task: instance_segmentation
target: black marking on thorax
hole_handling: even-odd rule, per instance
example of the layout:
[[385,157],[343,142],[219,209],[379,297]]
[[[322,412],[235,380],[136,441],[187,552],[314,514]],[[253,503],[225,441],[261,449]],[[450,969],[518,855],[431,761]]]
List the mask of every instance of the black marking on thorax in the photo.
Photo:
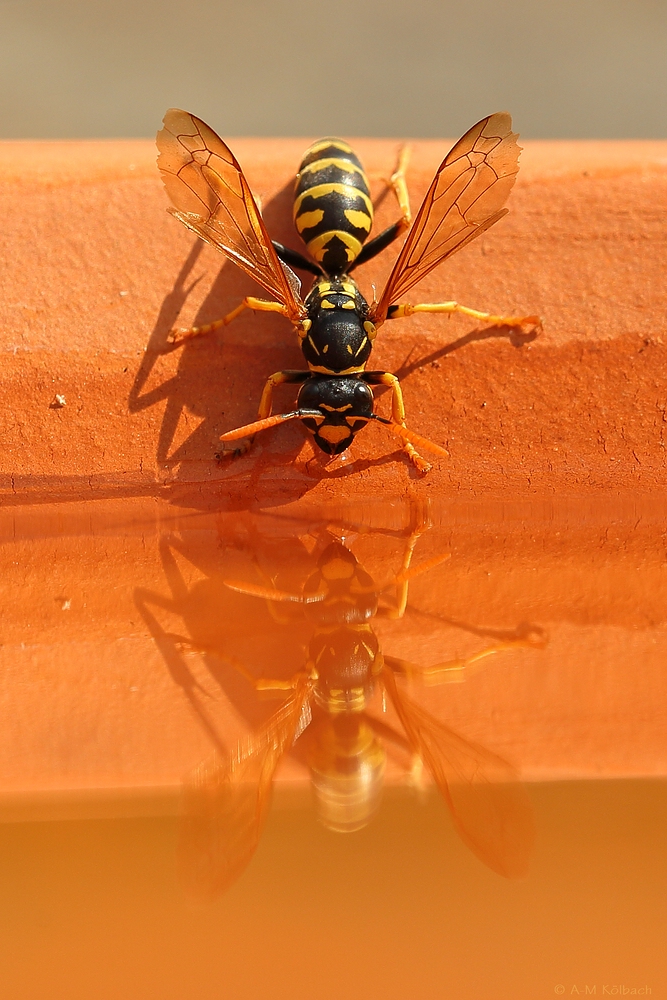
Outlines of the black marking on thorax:
[[335,629],[318,631],[313,635],[309,644],[309,658],[313,663],[318,673],[318,686],[322,692],[333,689],[369,688],[373,682],[373,670],[379,651],[379,644],[374,632],[368,624],[367,625],[345,626]]
[[311,324],[301,343],[304,355],[312,371],[324,374],[350,374],[362,371],[370,355],[376,327],[368,320],[368,304],[353,280],[345,276],[339,278],[317,280],[306,299],[306,306]]

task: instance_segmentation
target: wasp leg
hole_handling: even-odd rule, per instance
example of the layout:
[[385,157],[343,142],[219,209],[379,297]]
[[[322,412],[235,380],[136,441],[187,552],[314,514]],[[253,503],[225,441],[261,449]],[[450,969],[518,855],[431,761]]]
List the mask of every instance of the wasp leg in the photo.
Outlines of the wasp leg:
[[402,214],[399,220],[367,243],[348,270],[350,272],[359,265],[371,259],[381,252],[403,233],[410,225],[412,217],[407,186],[405,179],[405,174],[410,153],[410,146],[404,146],[400,149],[396,169],[387,183],[393,190]]
[[291,267],[306,271],[321,277],[323,272],[320,266],[307,258],[302,254],[274,240],[273,239],[272,243],[279,260]]
[[[265,421],[269,419],[272,411],[272,401],[273,391],[276,386],[284,383],[303,384],[310,376],[310,371],[284,370],[273,374],[266,381],[262,394],[258,410],[258,421]],[[258,427],[242,446],[232,449],[228,452],[238,456],[244,454],[251,446],[256,432],[265,428]],[[233,435],[237,432],[233,430],[222,435],[222,440],[234,440]],[[223,445],[222,455],[226,454],[226,450]],[[274,425],[272,423],[267,423],[267,428]]]
[[243,300],[241,304],[221,319],[205,325],[192,327],[184,330],[172,330],[167,337],[168,342],[177,344],[194,337],[207,334],[229,324],[247,308],[256,311],[277,312],[289,318],[287,308],[280,303],[269,301],[249,296]]
[[[394,374],[383,372],[365,372],[361,378],[369,384],[384,384],[392,389],[392,420],[404,428],[407,426],[404,402],[402,392],[398,378]],[[421,474],[425,474],[432,468],[431,464],[421,457],[412,444],[408,441],[404,441],[402,446],[412,463]]]
[[390,185],[394,191],[400,208],[402,212],[402,218],[400,221],[405,229],[410,224],[412,217],[407,186],[405,179],[405,175],[410,156],[411,150],[409,145],[405,145],[400,149],[396,168],[389,181]]
[[302,674],[298,674],[287,680],[272,678],[256,677],[240,659],[220,650],[217,646],[203,644],[174,633],[165,633],[165,635],[178,645],[191,651],[204,654],[212,654],[218,657],[247,680],[257,692],[276,693],[282,693],[294,690]]
[[540,317],[536,315],[515,317],[501,316],[472,309],[461,305],[455,301],[432,304],[423,303],[414,305],[407,303],[393,305],[388,308],[387,319],[394,319],[406,317],[420,312],[433,313],[453,313],[458,312],[482,321],[494,326],[502,326],[519,327],[530,324],[536,329],[541,328],[542,324]]
[[399,619],[403,617],[407,606],[409,582],[415,577],[436,567],[451,558],[451,552],[443,553],[428,560],[414,569],[410,569],[410,563],[415,544],[420,535],[416,535],[407,553],[400,571],[387,586],[395,585],[397,588],[396,607],[387,609],[382,613],[387,617],[393,619]]
[[436,664],[431,667],[423,667],[402,659],[385,656],[385,661],[392,670],[400,672],[410,679],[418,679],[427,685],[435,685],[460,682],[464,680],[478,669],[478,664],[483,660],[491,656],[511,649],[524,648],[544,648],[544,643],[539,644],[526,637],[504,641],[486,648],[466,658],[458,658]]

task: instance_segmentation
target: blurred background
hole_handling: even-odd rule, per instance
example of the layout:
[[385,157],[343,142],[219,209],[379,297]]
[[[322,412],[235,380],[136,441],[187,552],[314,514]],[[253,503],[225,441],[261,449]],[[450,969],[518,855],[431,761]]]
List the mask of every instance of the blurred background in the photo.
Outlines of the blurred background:
[[0,0],[0,138],[142,137],[154,135],[166,108],[177,105],[198,114],[224,135],[300,136],[339,133],[344,135],[435,137],[459,135],[484,114],[509,109],[524,138],[661,138],[667,133],[667,0],[188,0]]

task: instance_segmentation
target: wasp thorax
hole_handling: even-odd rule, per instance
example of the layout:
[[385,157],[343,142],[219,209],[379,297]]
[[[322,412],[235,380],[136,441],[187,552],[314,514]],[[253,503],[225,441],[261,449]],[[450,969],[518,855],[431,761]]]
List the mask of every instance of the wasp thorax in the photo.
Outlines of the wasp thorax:
[[299,409],[320,410],[321,417],[303,417],[304,426],[314,435],[315,441],[322,450],[329,454],[340,454],[351,444],[355,434],[363,427],[371,417],[373,412],[373,394],[366,383],[357,378],[325,377],[310,377],[301,388],[298,398]]
[[371,353],[374,330],[369,334],[367,317],[368,305],[351,278],[318,281],[305,300],[311,325],[301,340],[302,350],[312,370],[340,374],[362,370]]
[[316,668],[318,676],[318,683],[315,695],[316,701],[327,706],[328,711],[359,711],[364,708],[373,690],[379,650],[378,639],[368,624],[354,626],[326,627],[315,633],[309,644],[309,658]]

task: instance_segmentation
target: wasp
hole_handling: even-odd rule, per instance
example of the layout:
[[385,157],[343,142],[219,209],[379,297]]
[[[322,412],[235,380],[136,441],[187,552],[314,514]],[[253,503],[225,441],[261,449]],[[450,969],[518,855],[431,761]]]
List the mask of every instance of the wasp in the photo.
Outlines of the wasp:
[[[312,144],[304,155],[296,177],[293,218],[309,256],[271,240],[242,169],[230,149],[207,124],[187,112],[171,108],[164,117],[164,128],[157,134],[158,163],[174,217],[240,267],[274,297],[271,301],[250,296],[219,321],[182,332],[177,339],[204,334],[228,324],[246,309],[279,313],[293,323],[308,369],[279,371],[269,376],[260,400],[257,421],[222,434],[223,445],[247,437],[246,450],[259,431],[299,418],[320,449],[331,456],[344,452],[368,421],[378,421],[403,440],[402,448],[422,475],[432,468],[416,448],[447,457],[447,450],[407,428],[405,408],[398,378],[392,373],[366,369],[377,332],[384,322],[420,313],[462,313],[493,325],[540,325],[538,316],[503,317],[472,309],[455,302],[409,304],[401,298],[435,267],[494,225],[508,212],[503,206],[516,179],[520,151],[509,114],[502,112],[483,118],[458,141],[443,160],[413,221],[405,178],[408,150],[404,148],[390,180],[402,217],[366,243],[374,219],[368,179],[355,152],[341,139],[325,138]],[[379,299],[368,303],[351,274],[356,268],[379,254],[408,229],[407,236]],[[283,382],[300,386],[295,410],[272,416],[272,391]],[[373,385],[386,385],[392,392],[391,420],[374,413]],[[301,284],[292,267],[315,275],[306,299],[301,298]]]
[[[217,753],[199,766],[186,787],[186,813],[181,846],[182,870],[187,887],[198,897],[213,898],[227,889],[243,872],[256,850],[268,812],[274,775],[281,759],[299,739],[310,772],[321,820],[333,831],[350,832],[367,826],[380,801],[387,741],[410,753],[418,769],[423,761],[449,807],[457,831],[468,847],[491,869],[509,878],[525,873],[533,838],[530,804],[511,765],[487,749],[463,738],[412,700],[401,688],[407,677],[433,684],[462,679],[490,656],[512,648],[543,648],[546,638],[539,626],[523,625],[473,655],[423,667],[383,653],[372,623],[377,616],[400,620],[407,610],[409,581],[445,562],[451,554],[441,553],[412,565],[417,542],[430,525],[417,522],[405,537],[399,572],[375,580],[355,555],[346,536],[328,524],[311,555],[312,569],[299,588],[279,588],[276,577],[261,571],[258,583],[223,575],[225,588],[269,604],[274,619],[293,631],[296,619],[287,609],[297,609],[307,626],[304,662],[289,679],[261,676],[217,646],[168,632],[171,639],[194,652],[219,654],[260,694],[284,699],[276,711],[231,753]],[[374,693],[385,691],[393,705],[405,736],[368,710]]]

